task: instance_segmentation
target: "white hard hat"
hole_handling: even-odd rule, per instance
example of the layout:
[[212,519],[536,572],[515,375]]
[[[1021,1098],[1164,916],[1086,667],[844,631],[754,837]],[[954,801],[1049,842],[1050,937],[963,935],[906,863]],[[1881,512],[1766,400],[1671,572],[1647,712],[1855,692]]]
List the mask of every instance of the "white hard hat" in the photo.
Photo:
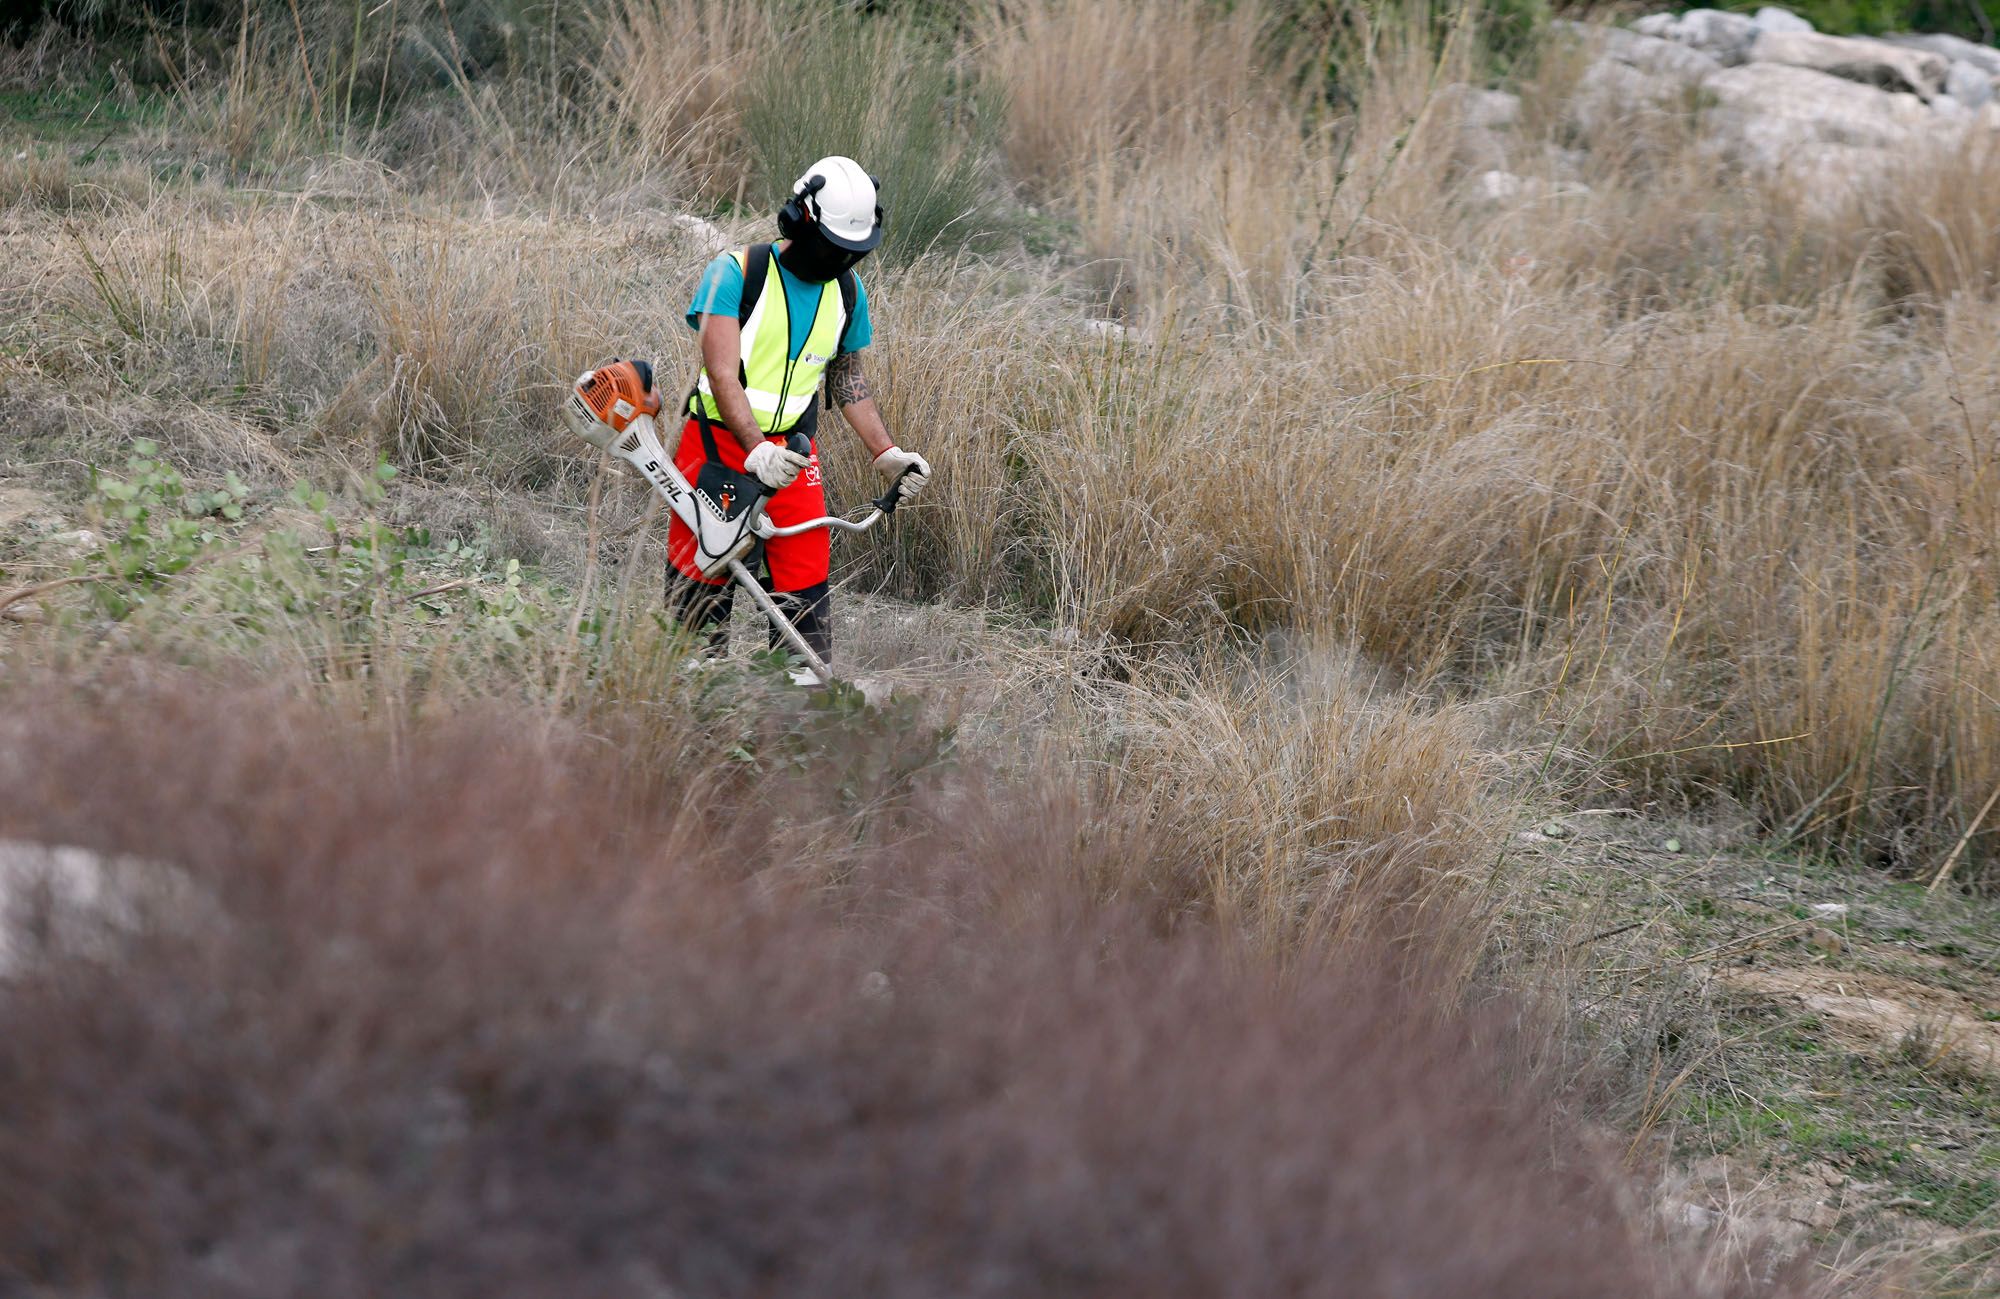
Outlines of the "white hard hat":
[[792,189],[793,202],[810,214],[827,241],[849,252],[867,252],[878,245],[882,237],[882,215],[875,180],[852,159],[837,155],[822,158],[797,179]]

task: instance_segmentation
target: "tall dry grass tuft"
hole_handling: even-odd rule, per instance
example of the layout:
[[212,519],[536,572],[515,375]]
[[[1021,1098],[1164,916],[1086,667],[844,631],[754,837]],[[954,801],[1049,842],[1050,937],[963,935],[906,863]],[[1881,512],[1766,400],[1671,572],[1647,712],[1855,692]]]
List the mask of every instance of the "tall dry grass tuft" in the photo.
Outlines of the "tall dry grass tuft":
[[[1897,856],[1910,869],[1947,847],[1991,789],[1987,659],[1972,629],[1993,589],[1986,555],[2000,477],[1991,467],[1992,343],[1976,332],[1991,307],[1961,301],[1947,334],[1906,340],[1880,329],[1858,289],[1785,311],[1718,303],[1619,323],[1594,281],[1520,276],[1421,245],[1350,270],[1319,329],[1252,348],[1228,333],[1105,339],[1049,308],[1035,329],[1013,306],[965,307],[940,282],[904,281],[892,309],[951,329],[892,343],[898,380],[914,379],[919,411],[965,412],[947,425],[915,425],[953,449],[934,499],[912,512],[901,539],[848,571],[908,591],[1012,592],[1086,643],[1154,650],[1223,631],[1290,625],[1341,634],[1396,671],[1484,690],[1496,672],[1549,694],[1534,713],[1612,763],[1597,774],[1636,799],[1702,800],[1720,792],[1766,809],[1773,827]],[[961,366],[952,341],[1007,357],[990,368]],[[860,478],[834,450],[836,484]]]
[[1292,83],[1310,51],[1280,49],[1272,41],[1277,16],[1261,2],[1222,8],[1190,0],[1171,0],[1137,9],[1101,0],[1030,0],[981,6],[974,18],[973,36],[982,74],[994,80],[1005,94],[1009,128],[1004,149],[1013,174],[1048,198],[1070,198],[1106,160],[1120,160],[1128,167],[1197,145],[1237,138],[1269,113],[1296,121],[1297,109],[1280,87]]
[[16,291],[38,334],[37,353],[66,370],[96,372],[116,389],[193,400],[265,420],[288,445],[370,461],[383,456],[412,470],[474,465],[491,480],[544,486],[575,468],[576,456],[557,436],[551,412],[567,379],[608,354],[654,351],[678,340],[680,302],[706,253],[677,228],[639,240],[617,233],[593,237],[587,252],[566,238],[552,243],[547,216],[481,221],[394,212],[378,223],[329,214],[320,203],[383,202],[364,177],[359,197],[333,180],[324,191],[216,210],[171,191],[156,191],[84,228],[52,216],[29,222],[15,237],[40,260]]
[[754,172],[753,207],[775,207],[810,161],[835,153],[856,157],[880,183],[879,201],[892,213],[874,262],[902,263],[923,255],[949,256],[965,246],[990,243],[995,230],[987,214],[986,154],[1000,126],[990,105],[982,103],[925,26],[872,20],[858,11],[830,8],[799,27],[770,57],[762,78],[745,89],[743,117],[747,146],[743,160]]
[[1173,287],[1157,282],[1166,262],[1178,263],[1177,279],[1224,280],[1237,307],[1270,310],[1301,250],[1286,251],[1305,208],[1335,184],[1331,154],[1307,139],[1308,99],[1297,87],[1307,52],[1274,43],[1275,16],[1260,3],[1221,9],[1190,0],[1133,10],[1098,0],[1038,0],[1034,3],[987,5],[975,17],[974,49],[981,77],[1007,104],[1006,156],[1014,177],[1029,193],[1074,215],[1096,286],[1120,313],[1176,300]]
[[[1080,313],[1051,284],[1022,284],[1012,271],[963,260],[922,260],[907,269],[868,275],[869,291],[893,329],[885,328],[865,358],[892,434],[902,446],[948,446],[933,462],[939,485],[947,483],[953,509],[913,508],[898,514],[896,527],[867,544],[835,548],[839,577],[902,596],[991,606],[1018,598],[1025,587],[1039,584],[1040,556],[1046,553],[1033,498],[1019,489],[1025,446],[1015,440],[1052,368],[1067,362],[1065,332],[1081,327]],[[880,485],[858,440],[835,431],[820,439],[830,499],[843,508],[879,494]],[[839,429],[837,415],[825,427]]]
[[383,734],[252,688],[218,693],[152,670],[16,695],[0,723],[0,828],[17,863],[23,840],[139,852],[210,901],[89,951],[28,950],[0,994],[0,1068],[11,1116],[0,1128],[0,1253],[9,1283],[54,1293],[267,1294],[309,1274],[319,1295],[475,1289],[496,1295],[601,1294],[668,1287],[710,1294],[1291,1294],[1325,1284],[1426,1296],[1788,1295],[1785,1282],[1705,1286],[1690,1255],[1653,1240],[1624,1181],[1590,1149],[1555,1138],[1557,1112],[1504,1019],[1443,1012],[1420,987],[1384,978],[1363,948],[1277,987],[1195,932],[1170,936],[1075,902],[1060,807],[966,821],[994,858],[944,857],[966,830],[876,847],[868,888],[793,888],[754,802],[730,797],[692,769],[672,797],[638,795],[614,755],[568,731],[494,712]]
[[480,453],[501,478],[543,483],[571,459],[550,439],[547,414],[561,392],[558,375],[579,371],[614,347],[603,305],[617,294],[616,280],[534,247],[532,230],[517,228],[514,247],[494,246],[509,235],[460,227],[398,245],[372,247],[366,284],[377,354],[332,407],[331,421],[344,424],[349,411],[372,452],[418,470]]
[[744,203],[753,179],[743,162],[747,140],[741,116],[746,88],[755,82],[782,41],[786,9],[770,2],[717,5],[691,0],[636,2],[611,7],[604,16],[605,51],[598,69],[611,110],[636,136],[648,160],[682,171],[696,191]]
[[1135,811],[1161,838],[1142,877],[1123,882],[1119,894],[1154,891],[1213,912],[1227,927],[1244,930],[1278,961],[1426,933],[1426,975],[1446,987],[1463,986],[1485,953],[1505,908],[1497,880],[1502,763],[1482,754],[1483,722],[1475,708],[1435,707],[1388,692],[1348,650],[1306,642],[1258,673],[1224,659],[1189,681],[1162,681],[1147,672],[1110,694],[1108,738],[1117,752],[1109,808]]
[[1880,240],[1886,291],[1894,298],[1918,297],[1932,304],[1946,302],[1960,293],[1990,297],[2000,286],[2000,161],[2000,140],[1992,131],[1966,131],[1955,148],[1939,149],[1936,156],[1905,158],[1883,182],[1866,193],[1858,207],[1865,232]]
[[[1466,9],[1441,22],[1426,9],[1373,18],[1357,14],[1351,36],[1339,45],[1300,40],[1300,26],[1261,4],[1219,8],[1193,2],[1148,6],[1139,17],[1099,0],[1051,0],[989,6],[980,12],[976,52],[981,73],[1009,102],[1009,156],[1016,180],[1073,218],[1090,261],[1090,282],[1117,314],[1153,321],[1175,318],[1283,331],[1319,304],[1313,271],[1378,249],[1383,225],[1422,213],[1435,220],[1453,116],[1437,93],[1469,75],[1475,51]],[[1355,84],[1349,113],[1327,109],[1317,80],[1336,58]]]
[[321,87],[330,70],[302,34],[260,21],[261,16],[247,11],[226,73],[212,79],[191,68],[182,73],[178,91],[179,107],[186,126],[213,144],[236,174],[247,173],[253,166],[280,167],[325,145],[329,128],[327,98],[334,86]]

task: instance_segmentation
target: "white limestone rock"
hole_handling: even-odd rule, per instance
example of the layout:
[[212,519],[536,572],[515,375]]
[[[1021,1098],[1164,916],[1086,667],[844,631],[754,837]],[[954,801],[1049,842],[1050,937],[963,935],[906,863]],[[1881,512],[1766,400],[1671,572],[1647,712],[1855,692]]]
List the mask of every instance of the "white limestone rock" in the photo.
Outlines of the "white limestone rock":
[[684,238],[700,250],[711,252],[721,251],[731,246],[732,241],[727,233],[714,224],[700,217],[689,214],[681,213],[672,215],[672,221]]
[[1636,29],[1605,28],[1600,57],[1613,60],[1648,73],[1672,78],[1685,84],[1696,84],[1724,66],[1715,56],[1702,50],[1671,40],[1640,33]]
[[184,932],[222,922],[219,907],[178,867],[130,856],[109,856],[81,847],[49,845],[21,840],[0,840],[0,977],[19,972],[43,954],[64,953],[102,959],[111,956],[122,939],[152,925],[165,925]]
[[1683,14],[1668,33],[1672,39],[1713,55],[1726,65],[1733,66],[1747,61],[1751,47],[1759,36],[1759,29],[1753,19],[1745,15],[1710,9],[1695,9]]
[[1927,102],[1942,93],[1949,64],[1943,57],[1926,51],[1866,39],[1829,36],[1807,32],[1763,32],[1756,37],[1748,54],[1752,64],[1775,64],[1808,69],[1887,90],[1908,90]]
[[1491,170],[1474,177],[1470,186],[1470,197],[1476,204],[1491,207],[1505,207],[1540,201],[1584,197],[1590,193],[1589,187],[1581,184],[1556,182],[1537,177],[1526,177],[1505,171]]
[[1995,76],[1970,62],[1955,61],[1950,64],[1942,91],[1947,98],[1938,100],[1935,106],[1942,107],[1951,101],[1969,110],[1976,111],[1995,98]]
[[1501,131],[1468,127],[1458,133],[1452,155],[1454,164],[1464,172],[1507,169],[1510,164],[1509,136]]
[[1511,93],[1459,84],[1443,88],[1439,96],[1441,103],[1457,112],[1461,124],[1464,128],[1493,130],[1508,128],[1519,124],[1521,113],[1520,96]]
[[1774,174],[1803,146],[1831,144],[1882,150],[1906,149],[1933,120],[1929,108],[1913,94],[1894,93],[1818,71],[1779,63],[1757,63],[1721,71],[1703,84],[1717,105],[1703,116],[1719,146],[1756,170]]
[[86,558],[98,552],[103,546],[103,537],[89,529],[75,529],[54,534],[48,538],[48,544],[54,551],[71,560]]
[[1753,22],[1761,32],[1811,32],[1816,31],[1810,21],[1792,11],[1776,6],[1764,6],[1753,15]]
[[1880,38],[1883,42],[1933,53],[1953,62],[1969,63],[1995,77],[2000,77],[2000,50],[1947,34],[1899,34]]
[[1567,120],[1588,137],[1619,121],[1651,116],[1685,114],[1692,108],[1690,84],[1675,76],[1650,72],[1613,59],[1603,59],[1587,68],[1566,108]]
[[1833,217],[1848,200],[1873,190],[1892,172],[1902,155],[1894,150],[1870,146],[1825,142],[1811,142],[1798,145],[1771,169],[1775,177],[1794,182],[1807,197],[1807,208],[1823,216]]
[[1528,184],[1525,178],[1505,171],[1489,170],[1476,177],[1473,186],[1474,197],[1488,204],[1503,204],[1518,198],[1526,191]]

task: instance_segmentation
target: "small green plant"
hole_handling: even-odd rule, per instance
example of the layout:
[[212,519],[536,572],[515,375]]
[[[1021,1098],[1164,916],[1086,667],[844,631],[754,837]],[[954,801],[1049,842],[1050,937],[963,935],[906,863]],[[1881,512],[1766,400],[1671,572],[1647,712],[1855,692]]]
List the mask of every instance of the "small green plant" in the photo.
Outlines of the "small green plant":
[[133,443],[124,478],[92,472],[93,507],[104,536],[100,548],[83,559],[79,571],[93,578],[87,587],[100,612],[116,621],[130,615],[170,579],[190,568],[223,540],[230,526],[242,521],[248,490],[231,471],[220,488],[204,492],[189,491],[180,472],[160,457],[157,443],[142,438]]
[[[471,626],[503,645],[518,646],[540,625],[540,611],[527,596],[520,560],[492,557],[486,544],[454,537],[437,546],[427,528],[393,528],[370,516],[357,525],[343,520],[326,491],[303,482],[293,487],[292,501],[316,514],[333,542],[325,547],[307,547],[293,534],[279,533],[267,538],[265,551],[284,572],[288,606],[295,612],[314,610],[333,613],[359,637],[384,616],[431,624],[470,614]],[[387,488],[399,471],[385,458],[358,487],[362,501],[371,511],[386,504]]]
[[326,490],[307,481],[294,485],[287,499],[314,518],[321,536],[279,527],[247,540],[234,535],[245,521],[249,489],[232,473],[214,490],[194,491],[148,440],[134,442],[124,475],[93,474],[94,510],[103,541],[76,566],[98,614],[120,622],[172,596],[162,610],[170,615],[214,614],[222,620],[208,625],[247,634],[246,650],[286,628],[315,627],[313,639],[360,645],[409,634],[466,638],[500,649],[520,648],[543,623],[519,559],[493,556],[485,543],[454,538],[435,546],[427,529],[392,527],[376,516],[398,471],[383,461],[353,489],[366,514],[356,519]]
[[[1789,6],[1823,32],[1839,35],[1872,35],[1899,31],[1946,32],[1991,43],[1996,26],[2000,26],[2000,5],[1986,0],[1799,0]],[[1747,12],[1756,5],[1739,6]]]

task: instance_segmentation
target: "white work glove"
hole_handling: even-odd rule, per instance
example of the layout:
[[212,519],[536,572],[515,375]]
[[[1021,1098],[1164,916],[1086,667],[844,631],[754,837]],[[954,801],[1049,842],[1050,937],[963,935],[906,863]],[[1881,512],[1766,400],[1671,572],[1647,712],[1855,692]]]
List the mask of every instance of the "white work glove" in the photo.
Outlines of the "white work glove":
[[775,492],[791,485],[808,465],[808,458],[791,450],[780,442],[767,440],[760,443],[747,454],[744,462],[746,471],[756,476],[766,487]]
[[900,500],[909,500],[918,495],[927,484],[931,471],[927,461],[921,456],[893,446],[874,458],[873,467],[894,485],[906,468],[912,471],[905,477],[901,477]]

